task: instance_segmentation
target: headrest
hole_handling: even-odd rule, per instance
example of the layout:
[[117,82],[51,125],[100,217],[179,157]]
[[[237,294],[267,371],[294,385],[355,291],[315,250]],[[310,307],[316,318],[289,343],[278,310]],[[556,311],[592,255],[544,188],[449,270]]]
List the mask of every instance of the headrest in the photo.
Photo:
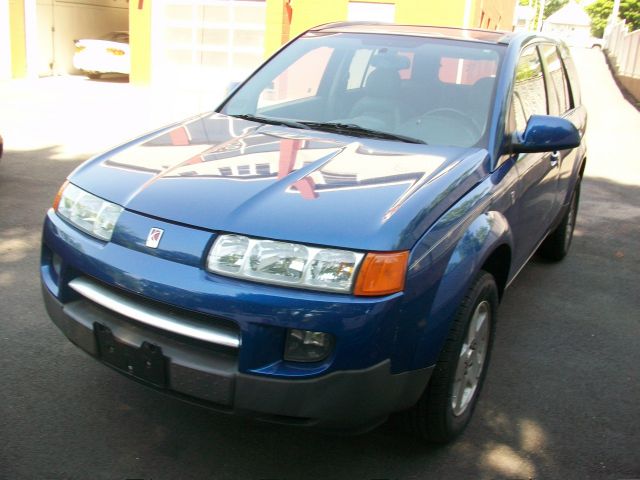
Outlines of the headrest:
[[379,67],[372,71],[366,79],[365,87],[367,92],[367,95],[379,97],[393,97],[399,92],[401,81],[399,73],[395,69],[383,68]]
[[392,69],[397,71],[404,69],[409,68],[411,63],[408,57],[394,53],[386,51],[381,52],[376,54],[371,58],[370,64],[375,68],[379,68]]

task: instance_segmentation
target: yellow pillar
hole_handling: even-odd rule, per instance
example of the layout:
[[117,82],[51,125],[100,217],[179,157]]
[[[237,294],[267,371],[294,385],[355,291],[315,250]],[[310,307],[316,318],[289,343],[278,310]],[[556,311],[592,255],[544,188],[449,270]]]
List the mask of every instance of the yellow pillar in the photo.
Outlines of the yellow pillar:
[[266,0],[266,25],[264,47],[265,58],[270,56],[289,40],[290,29],[291,9],[289,0]]
[[291,38],[314,26],[327,23],[346,20],[348,15],[348,0],[291,0],[292,10]]
[[500,19],[501,26],[509,28],[515,4],[512,0],[267,0],[267,24],[265,42],[265,55],[270,55],[289,39],[314,26],[321,24],[347,20],[349,2],[391,3],[395,5],[395,22],[401,24],[430,25],[441,26],[464,27],[466,18],[469,27],[477,27],[482,8],[497,8],[496,21]]
[[130,83],[140,85],[148,85],[151,81],[152,73],[151,69],[152,65],[151,33],[152,29],[152,18],[151,14],[152,0],[130,0],[129,5],[130,56],[131,64]]
[[25,7],[24,0],[10,0],[9,5],[9,16],[11,64],[11,74],[13,78],[23,78],[27,76],[26,41],[25,16]]
[[404,24],[408,24],[462,27],[465,13],[465,0],[396,0],[396,23]]

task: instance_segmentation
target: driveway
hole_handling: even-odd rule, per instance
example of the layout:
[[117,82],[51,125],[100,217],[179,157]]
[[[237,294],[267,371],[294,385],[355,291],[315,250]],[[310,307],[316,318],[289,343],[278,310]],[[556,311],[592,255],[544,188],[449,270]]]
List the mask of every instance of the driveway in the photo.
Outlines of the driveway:
[[619,93],[599,51],[576,50],[585,101],[589,109],[589,157],[573,249],[564,262],[550,265],[534,257],[507,292],[501,311],[492,363],[480,402],[467,432],[454,444],[439,448],[423,445],[389,424],[361,437],[341,437],[259,423],[212,413],[146,389],[93,361],[68,342],[47,317],[41,301],[38,276],[39,238],[42,218],[63,179],[82,159],[108,146],[183,115],[192,106],[205,107],[199,96],[177,96],[114,82],[90,82],[80,78],[54,78],[0,83],[0,131],[5,139],[5,156],[0,162],[0,466],[0,478],[154,479],[203,478],[232,479],[385,479],[465,478],[616,479],[640,478],[640,347],[640,159],[637,136],[640,131],[640,115]]

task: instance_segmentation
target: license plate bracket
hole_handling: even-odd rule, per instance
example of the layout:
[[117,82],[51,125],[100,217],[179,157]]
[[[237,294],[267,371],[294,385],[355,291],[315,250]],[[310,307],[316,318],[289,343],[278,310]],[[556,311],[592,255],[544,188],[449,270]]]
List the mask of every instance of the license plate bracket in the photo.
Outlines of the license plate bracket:
[[140,347],[135,347],[122,342],[115,338],[111,330],[102,324],[94,323],[94,329],[100,357],[103,362],[126,374],[158,387],[165,388],[167,384],[167,357],[164,356],[160,347],[145,341]]

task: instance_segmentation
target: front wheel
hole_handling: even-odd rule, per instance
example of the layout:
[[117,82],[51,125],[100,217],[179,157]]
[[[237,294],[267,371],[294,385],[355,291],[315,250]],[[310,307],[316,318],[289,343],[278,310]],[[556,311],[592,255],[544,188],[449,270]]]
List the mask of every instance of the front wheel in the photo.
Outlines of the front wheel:
[[459,307],[450,332],[427,388],[418,402],[407,414],[411,429],[427,441],[438,443],[447,443],[459,435],[469,422],[476,404],[487,370],[497,317],[498,300],[498,291],[494,277],[485,271],[480,271]]

